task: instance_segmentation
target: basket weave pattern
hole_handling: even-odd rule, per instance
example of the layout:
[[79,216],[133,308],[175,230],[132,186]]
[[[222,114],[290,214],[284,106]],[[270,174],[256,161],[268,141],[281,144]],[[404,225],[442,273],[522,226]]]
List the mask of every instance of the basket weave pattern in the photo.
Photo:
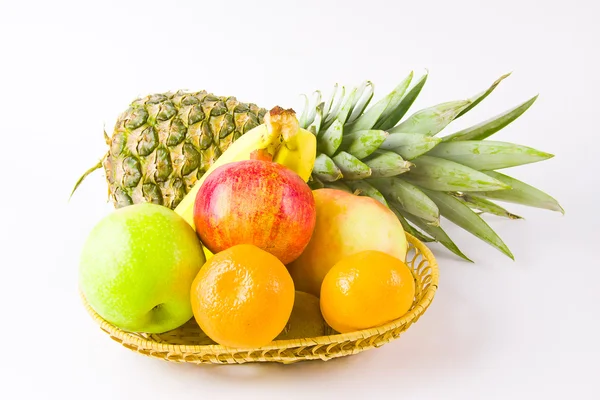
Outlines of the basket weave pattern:
[[333,358],[355,354],[368,349],[379,347],[397,338],[421,317],[433,300],[438,284],[438,268],[436,260],[430,250],[416,238],[408,234],[409,250],[406,262],[412,270],[416,286],[415,300],[409,312],[402,317],[378,327],[344,334],[336,334],[311,338],[284,340],[276,340],[266,346],[255,349],[235,349],[216,344],[204,334],[192,318],[189,322],[174,330],[161,334],[147,334],[126,332],[105,321],[94,311],[83,298],[84,305],[91,316],[110,337],[125,347],[141,354],[174,362],[228,364],[255,362],[268,362],[291,363],[304,360],[328,360]]

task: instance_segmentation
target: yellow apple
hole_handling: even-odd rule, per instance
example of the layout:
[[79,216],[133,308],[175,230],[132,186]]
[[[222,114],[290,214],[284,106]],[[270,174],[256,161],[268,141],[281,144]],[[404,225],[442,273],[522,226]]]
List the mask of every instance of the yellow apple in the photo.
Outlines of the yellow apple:
[[344,191],[333,189],[319,189],[313,191],[317,214],[316,225],[309,243],[298,259],[287,266],[295,284],[296,290],[307,292],[319,297],[322,281],[329,270],[341,259],[356,253],[367,250],[377,250],[388,254],[404,261],[407,253],[407,242],[405,233],[401,224],[393,212],[377,201],[368,197],[355,195]]

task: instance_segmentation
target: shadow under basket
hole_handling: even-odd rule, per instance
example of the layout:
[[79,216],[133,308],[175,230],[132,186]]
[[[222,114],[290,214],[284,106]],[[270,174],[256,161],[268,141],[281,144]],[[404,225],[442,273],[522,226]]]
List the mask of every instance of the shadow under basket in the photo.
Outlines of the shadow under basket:
[[193,319],[177,329],[161,334],[134,333],[121,330],[99,316],[82,297],[85,307],[96,323],[114,340],[129,349],[145,355],[173,362],[200,364],[238,364],[250,362],[276,362],[285,364],[307,360],[324,360],[356,354],[362,351],[379,347],[397,338],[421,317],[432,301],[438,286],[439,271],[437,263],[431,251],[419,240],[407,233],[409,248],[406,260],[407,265],[411,268],[415,281],[416,290],[414,302],[409,312],[400,318],[377,327],[343,334],[336,333],[331,335],[308,338],[285,340],[276,340],[263,347],[251,349],[237,349],[218,345],[205,335]]

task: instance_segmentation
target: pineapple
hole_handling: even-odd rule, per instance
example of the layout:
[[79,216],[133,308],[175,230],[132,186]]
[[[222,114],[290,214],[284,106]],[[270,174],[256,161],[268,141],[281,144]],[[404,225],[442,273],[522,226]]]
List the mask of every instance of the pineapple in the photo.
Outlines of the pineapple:
[[[552,155],[532,148],[504,142],[484,140],[521,116],[536,100],[536,96],[510,110],[479,124],[445,136],[438,136],[451,122],[468,112],[491,93],[507,75],[502,76],[486,90],[469,99],[447,102],[405,116],[427,80],[426,74],[412,85],[412,72],[393,91],[368,108],[374,93],[373,83],[366,82],[350,91],[336,85],[333,94],[323,102],[319,90],[311,103],[306,96],[305,106],[299,120],[300,125],[317,136],[317,156],[309,182],[313,189],[325,187],[339,189],[376,199],[392,210],[408,232],[426,242],[439,242],[455,254],[470,261],[440,226],[440,217],[444,217],[512,258],[512,254],[506,245],[481,217],[482,212],[514,219],[520,218],[494,202],[496,200],[563,212],[556,199],[533,187],[495,170],[550,159]],[[240,103],[233,97],[217,97],[205,92],[189,93],[180,91],[176,93],[155,94],[136,100],[118,119],[112,137],[105,136],[109,149],[103,160],[84,174],[76,184],[74,191],[89,173],[104,166],[109,188],[109,194],[116,207],[142,202],[152,202],[175,208],[191,188],[233,141],[263,121],[266,110],[252,104]]]
[[340,189],[376,199],[391,209],[402,223],[406,231],[426,242],[437,241],[459,256],[470,261],[440,226],[440,215],[515,259],[508,247],[480,216],[482,212],[514,219],[520,218],[491,200],[498,200],[564,212],[555,199],[533,187],[501,173],[496,170],[550,159],[552,155],[532,148],[504,142],[484,140],[522,115],[536,100],[536,96],[508,111],[472,127],[441,137],[437,136],[451,122],[468,112],[492,92],[507,75],[502,76],[485,91],[469,99],[447,102],[415,112],[403,119],[426,82],[426,74],[409,89],[413,77],[412,73],[389,94],[367,109],[374,93],[372,83],[366,82],[349,92],[335,85],[332,96],[321,102],[321,93],[316,91],[312,104],[305,95],[305,105],[299,124],[317,135],[317,157],[309,184],[315,189],[325,187]]
[[140,202],[152,202],[174,209],[197,181],[229,146],[234,141],[246,132],[262,123],[266,110],[251,104],[238,102],[235,97],[217,97],[204,91],[192,93],[179,91],[175,93],[154,94],[135,100],[126,111],[121,114],[116,123],[112,137],[104,136],[110,149],[101,161],[85,173],[76,184],[74,191],[87,175],[103,166],[106,173],[110,197],[117,208]]

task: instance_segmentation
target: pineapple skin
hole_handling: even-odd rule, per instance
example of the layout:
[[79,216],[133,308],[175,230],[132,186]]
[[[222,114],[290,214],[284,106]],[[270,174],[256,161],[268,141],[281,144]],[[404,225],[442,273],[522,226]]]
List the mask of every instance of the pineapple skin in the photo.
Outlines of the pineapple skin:
[[121,114],[116,123],[112,137],[107,139],[109,150],[103,161],[110,197],[116,208],[138,203],[149,202],[175,208],[195,183],[227,148],[234,141],[248,131],[262,123],[266,110],[251,103],[241,103],[234,97],[218,97],[205,91],[195,92],[178,91],[151,95],[134,100],[128,109]]

